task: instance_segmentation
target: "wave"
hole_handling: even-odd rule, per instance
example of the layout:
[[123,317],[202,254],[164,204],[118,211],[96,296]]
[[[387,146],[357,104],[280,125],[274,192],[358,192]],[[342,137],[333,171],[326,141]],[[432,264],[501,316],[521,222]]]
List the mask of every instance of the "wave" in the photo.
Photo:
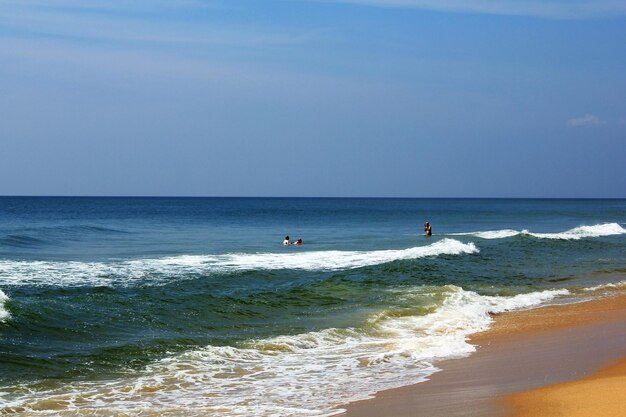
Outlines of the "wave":
[[72,226],[56,226],[34,227],[4,229],[0,235],[0,246],[5,246],[19,248],[33,248],[45,245],[53,245],[67,240],[74,241],[82,239],[88,234],[100,235],[121,234],[129,233],[122,230],[104,227],[87,225],[74,225]]
[[9,247],[26,248],[36,247],[47,243],[43,240],[26,235],[12,234],[4,237],[0,239],[0,245],[9,246]]
[[[30,390],[21,397],[5,401],[6,406],[26,410],[45,410],[49,404],[71,408],[73,403],[80,403],[83,411],[95,414],[114,414],[121,411],[131,414],[147,407],[159,415],[185,410],[185,415],[262,416],[295,416],[300,415],[325,416],[341,412],[336,407],[351,401],[368,398],[378,391],[423,381],[435,372],[437,359],[466,356],[476,349],[466,341],[468,335],[488,328],[492,320],[490,314],[534,306],[568,293],[567,290],[553,290],[507,297],[482,296],[455,286],[447,286],[436,290],[443,291],[444,301],[429,315],[396,317],[381,313],[373,316],[364,328],[332,329],[260,340],[249,340],[236,346],[208,346],[168,357],[151,364],[138,373],[129,372],[125,378],[100,382],[76,382],[52,390],[35,392]],[[424,288],[416,288],[415,295],[424,294]]]
[[9,312],[5,309],[5,304],[8,299],[10,299],[6,295],[1,289],[0,292],[0,323],[6,321],[10,316]]
[[509,229],[502,229],[504,230],[485,231],[475,232],[453,233],[450,235],[459,236],[471,236],[478,237],[484,239],[500,239],[507,238],[519,235],[523,232]]
[[[465,243],[452,239],[444,239],[430,245],[398,250],[358,251],[331,251],[305,252],[297,254],[245,254],[225,255],[220,258],[220,262],[235,269],[292,269],[315,270],[329,270],[350,269],[381,264],[399,260],[417,259],[426,257],[444,255],[456,255],[478,253],[478,248],[472,243]],[[193,262],[192,257],[187,257],[189,261]]]
[[601,237],[606,236],[626,234],[626,230],[617,223],[607,223],[590,226],[581,226],[563,232],[551,233],[535,233],[524,230],[519,231],[510,229],[459,233],[453,233],[452,236],[472,236],[484,239],[500,239],[512,237],[520,235],[526,236],[530,236],[541,239],[572,240],[577,240],[585,238]]
[[430,245],[398,250],[356,251],[317,251],[293,253],[241,253],[218,255],[187,255],[154,259],[144,259],[104,262],[92,262],[18,261],[0,260],[0,284],[21,285],[39,284],[56,285],[107,285],[136,281],[148,277],[153,278],[152,282],[187,275],[252,270],[273,270],[284,269],[307,270],[334,270],[351,269],[382,264],[400,260],[406,260],[443,255],[457,255],[478,253],[479,249],[472,243],[465,243],[452,239],[443,239]]
[[7,229],[15,233],[27,233],[44,234],[46,235],[60,233],[60,234],[77,233],[86,233],[84,232],[99,233],[124,234],[129,232],[119,229],[111,227],[85,224],[78,224],[74,225],[41,226],[32,226]]
[[614,283],[610,283],[602,284],[582,289],[584,290],[582,291],[594,292],[594,291],[617,290],[621,290],[626,289],[626,280],[624,280]]

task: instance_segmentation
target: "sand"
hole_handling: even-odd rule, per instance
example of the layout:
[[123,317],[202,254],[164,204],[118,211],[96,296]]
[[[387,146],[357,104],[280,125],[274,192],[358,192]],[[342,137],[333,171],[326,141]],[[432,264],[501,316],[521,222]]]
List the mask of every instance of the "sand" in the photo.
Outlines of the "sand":
[[[624,406],[624,378],[607,378],[606,375],[618,375],[623,365],[595,374],[599,369],[626,358],[626,296],[622,293],[612,297],[574,304],[546,307],[497,315],[490,330],[473,336],[470,341],[477,346],[477,352],[466,358],[448,360],[436,364],[442,370],[431,377],[429,381],[411,386],[378,393],[374,399],[355,402],[346,406],[345,417],[403,417],[426,416],[431,417],[478,416],[482,417],[519,415],[530,416],[570,415],[575,414],[547,414],[548,403],[554,412],[568,409],[557,400],[576,408],[570,399],[586,396],[590,404],[605,403],[608,414],[588,413],[579,415],[593,416],[606,415],[617,416],[626,415],[614,407]],[[623,400],[608,401],[605,389],[616,390],[615,396]]]
[[607,417],[626,416],[626,359],[621,361],[590,376],[576,381],[548,386],[516,394],[506,397],[505,404],[509,406],[511,415],[515,417],[554,417],[558,416],[569,417]]

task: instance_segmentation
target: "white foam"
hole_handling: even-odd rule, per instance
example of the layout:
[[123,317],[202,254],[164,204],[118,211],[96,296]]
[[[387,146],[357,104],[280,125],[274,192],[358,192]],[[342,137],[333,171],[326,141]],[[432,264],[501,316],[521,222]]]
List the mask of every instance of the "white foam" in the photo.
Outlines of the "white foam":
[[8,299],[10,299],[6,295],[1,289],[0,291],[0,322],[3,322],[7,320],[10,316],[9,312],[5,309],[5,304]]
[[599,237],[615,235],[626,234],[626,229],[616,223],[607,223],[590,226],[581,226],[563,232],[549,233],[534,233],[527,230],[523,230],[519,231],[510,229],[457,233],[451,234],[457,236],[473,236],[484,239],[500,239],[512,237],[519,235],[523,235],[532,236],[541,239],[576,240],[587,238]]
[[452,239],[443,239],[432,244],[399,250],[359,251],[306,251],[295,253],[241,253],[218,255],[189,255],[156,259],[145,259],[110,262],[63,262],[41,261],[0,261],[0,284],[23,285],[42,284],[63,286],[68,285],[110,285],[118,283],[128,283],[150,277],[150,283],[157,283],[161,280],[194,274],[265,269],[335,270],[356,268],[381,264],[398,260],[417,259],[430,256],[471,254],[480,251],[473,243],[465,243]]
[[[476,349],[465,340],[469,334],[486,329],[492,320],[489,313],[533,306],[557,296],[567,294],[567,290],[547,291],[508,297],[487,297],[453,286],[446,286],[444,302],[432,313],[424,316],[392,317],[384,312],[374,315],[363,329],[331,329],[297,335],[250,341],[238,346],[210,346],[167,357],[148,366],[138,374],[129,372],[126,378],[103,382],[76,382],[52,391],[30,392],[19,397],[5,398],[7,407],[23,407],[27,410],[41,407],[45,399],[50,404],[61,404],[68,410],[75,410],[79,404],[82,411],[93,410],[93,414],[132,413],[137,410],[154,410],[157,415],[184,409],[185,415],[256,416],[325,416],[338,412],[337,407],[350,401],[367,398],[377,391],[423,381],[436,371],[435,359],[466,355]],[[424,288],[415,290],[416,297],[424,293]]]
[[465,243],[452,239],[444,239],[427,246],[420,246],[407,249],[397,250],[362,251],[337,251],[305,252],[298,254],[257,254],[249,254],[229,255],[222,261],[235,269],[290,269],[323,270],[350,269],[381,264],[397,260],[416,259],[430,256],[447,255],[455,255],[477,253],[479,249],[472,243]]
[[518,231],[509,229],[502,229],[504,230],[484,231],[476,232],[456,233],[451,235],[458,235],[456,236],[468,235],[478,237],[484,239],[501,239],[515,236],[520,234],[522,232]]
[[606,290],[617,289],[626,289],[626,280],[623,280],[623,281],[612,283],[603,284],[586,288],[582,289],[585,291],[591,291],[589,292],[596,291]]
[[606,224],[602,224],[591,226],[582,226],[560,233],[531,233],[527,231],[521,232],[538,238],[568,240],[578,240],[583,238],[600,237],[606,236],[626,234],[626,230],[616,223],[608,223]]

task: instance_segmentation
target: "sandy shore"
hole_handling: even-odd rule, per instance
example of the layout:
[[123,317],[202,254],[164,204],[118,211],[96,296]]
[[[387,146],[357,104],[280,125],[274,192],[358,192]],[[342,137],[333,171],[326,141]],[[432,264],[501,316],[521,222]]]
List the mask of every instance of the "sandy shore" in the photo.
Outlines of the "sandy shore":
[[603,417],[626,416],[626,360],[621,360],[615,364],[585,378],[571,382],[552,385],[511,395],[506,398],[505,403],[511,408],[511,415],[518,417],[554,417],[558,416],[569,417]]
[[[442,370],[423,383],[379,393],[371,400],[355,402],[346,406],[345,417],[402,417],[427,416],[431,417],[478,416],[533,416],[572,415],[576,414],[558,414],[558,410],[566,410],[559,400],[578,408],[570,400],[581,396],[582,389],[590,404],[606,403],[608,414],[586,413],[579,415],[622,415],[605,399],[604,388],[617,390],[615,396],[623,400],[610,403],[624,407],[626,387],[623,377],[608,377],[623,374],[625,361],[596,374],[599,369],[626,359],[626,295],[622,293],[613,297],[569,305],[544,307],[532,310],[497,315],[490,331],[472,336],[471,343],[477,345],[477,352],[467,358],[448,360],[437,364]],[[546,403],[551,404],[554,414],[548,414]]]

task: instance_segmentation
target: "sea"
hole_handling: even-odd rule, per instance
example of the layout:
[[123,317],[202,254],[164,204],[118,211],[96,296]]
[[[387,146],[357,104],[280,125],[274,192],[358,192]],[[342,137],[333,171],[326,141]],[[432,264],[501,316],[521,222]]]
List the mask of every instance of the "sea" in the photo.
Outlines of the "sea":
[[[27,416],[324,416],[340,413],[342,404],[371,397],[377,391],[427,381],[442,359],[469,356],[475,349],[467,336],[488,329],[496,313],[607,296],[626,289],[626,200],[507,199],[216,198],[148,198],[0,197],[0,414]],[[281,244],[285,236],[305,242],[302,246]],[[427,220],[433,227],[433,237],[424,237],[423,226]]]

